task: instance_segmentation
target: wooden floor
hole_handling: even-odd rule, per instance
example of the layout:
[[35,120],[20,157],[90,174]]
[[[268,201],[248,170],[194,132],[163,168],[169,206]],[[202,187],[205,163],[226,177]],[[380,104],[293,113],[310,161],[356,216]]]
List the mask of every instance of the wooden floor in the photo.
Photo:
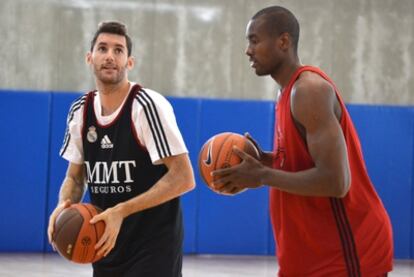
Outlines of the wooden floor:
[[[277,264],[273,256],[217,256],[203,255],[191,256],[184,256],[183,273],[184,277],[267,277],[276,277],[277,268]],[[70,263],[56,254],[33,254],[11,253],[0,253],[0,277],[64,277],[68,276],[73,277],[91,277],[92,273],[90,265],[82,265]],[[414,277],[414,261],[404,261],[400,260],[395,262],[395,268],[393,272],[388,275],[391,277]]]

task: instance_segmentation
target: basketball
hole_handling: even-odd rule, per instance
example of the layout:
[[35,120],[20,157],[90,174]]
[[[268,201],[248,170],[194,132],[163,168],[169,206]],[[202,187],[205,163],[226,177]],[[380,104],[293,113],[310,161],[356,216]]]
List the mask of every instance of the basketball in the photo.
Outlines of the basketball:
[[232,167],[242,162],[241,158],[237,154],[233,152],[233,146],[237,146],[237,147],[258,160],[259,155],[258,150],[250,140],[240,134],[229,132],[224,133],[220,133],[212,137],[204,144],[199,153],[198,162],[200,174],[203,180],[211,190],[215,191],[212,186],[213,178],[210,173],[215,170]]
[[97,214],[101,212],[99,208],[87,203],[77,203],[72,205],[61,212],[56,219],[54,227],[53,239],[55,248],[61,256],[75,263],[90,263],[98,261],[103,256],[98,256],[94,248],[96,243],[100,240],[105,228],[105,224],[102,220],[94,224],[88,222]]

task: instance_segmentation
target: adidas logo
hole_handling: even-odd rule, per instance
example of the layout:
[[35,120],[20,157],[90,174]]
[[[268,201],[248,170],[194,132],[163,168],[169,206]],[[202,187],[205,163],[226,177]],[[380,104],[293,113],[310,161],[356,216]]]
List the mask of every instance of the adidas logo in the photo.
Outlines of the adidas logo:
[[108,149],[113,148],[113,145],[108,136],[109,135],[106,135],[102,138],[101,143],[101,148],[104,149]]

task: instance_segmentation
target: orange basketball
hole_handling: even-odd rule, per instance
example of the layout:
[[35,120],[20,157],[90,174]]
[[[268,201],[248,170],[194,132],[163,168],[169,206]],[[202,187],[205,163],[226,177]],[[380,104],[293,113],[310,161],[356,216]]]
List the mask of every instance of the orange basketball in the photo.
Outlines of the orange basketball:
[[199,154],[198,163],[201,176],[210,189],[214,190],[212,186],[213,178],[210,173],[215,170],[231,167],[241,163],[241,159],[237,154],[233,152],[233,146],[236,146],[240,149],[257,159],[259,155],[258,151],[252,142],[245,137],[239,134],[230,132],[223,133],[220,133],[210,138],[203,146]]
[[101,212],[99,208],[87,203],[79,203],[77,204],[73,204],[69,207],[63,210],[58,216],[55,222],[53,237],[54,245],[59,254],[69,260],[76,263],[90,263],[95,262],[102,258],[102,256],[98,256],[94,248],[101,237],[105,229],[105,224],[102,220],[94,224],[89,223],[93,216]]

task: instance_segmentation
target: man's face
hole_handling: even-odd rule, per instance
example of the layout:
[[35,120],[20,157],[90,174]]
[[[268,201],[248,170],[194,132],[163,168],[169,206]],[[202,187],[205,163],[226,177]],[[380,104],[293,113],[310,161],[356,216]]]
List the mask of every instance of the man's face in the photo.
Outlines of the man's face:
[[250,65],[255,71],[258,76],[262,76],[271,74],[277,72],[278,69],[282,61],[282,54],[278,46],[278,38],[271,34],[266,30],[265,25],[262,19],[258,18],[250,21],[249,22],[246,29],[246,39],[248,40],[248,44],[245,53],[249,57]]
[[131,69],[133,65],[133,58],[128,56],[128,51],[126,45],[126,39],[124,36],[107,33],[100,33],[92,51],[87,54],[87,61],[93,68],[96,78],[101,82],[105,84],[111,85],[120,83],[123,79],[127,77],[127,70]]

